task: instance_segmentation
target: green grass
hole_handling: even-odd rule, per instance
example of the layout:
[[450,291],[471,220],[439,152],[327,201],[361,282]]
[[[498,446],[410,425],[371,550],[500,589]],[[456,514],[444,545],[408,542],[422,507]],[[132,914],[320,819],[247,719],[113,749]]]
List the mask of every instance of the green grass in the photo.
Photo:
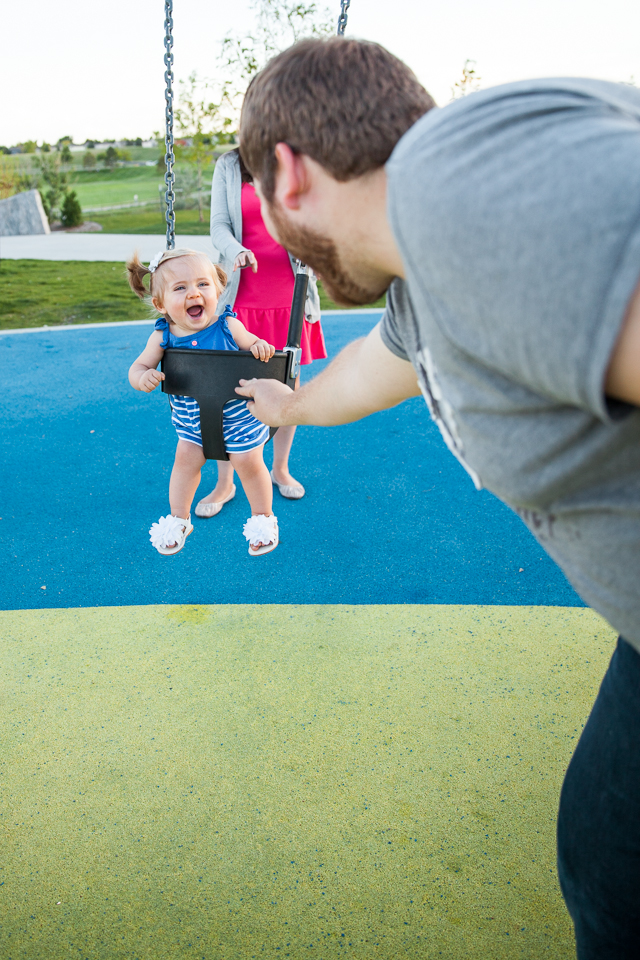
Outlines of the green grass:
[[[164,210],[158,204],[151,206],[92,213],[86,215],[86,219],[99,223],[105,233],[134,234],[165,234]],[[204,211],[204,221],[200,223],[197,209],[176,211],[176,223],[178,232],[194,235],[209,235],[209,210],[207,206]]]
[[[156,167],[134,166],[117,168],[113,170],[77,170],[70,173],[69,180],[83,208],[133,202],[136,195],[139,200],[154,200],[158,198],[161,188],[164,193],[164,174],[159,172]],[[181,172],[185,169],[184,164],[178,163],[175,168],[177,189],[181,184]],[[203,180],[208,190],[210,184],[213,167],[205,169]]]
[[[146,306],[130,291],[125,276],[124,263],[72,261],[5,260],[0,262],[0,329],[8,329],[117,321],[141,320],[148,315]],[[322,309],[336,309],[335,305],[320,288]],[[374,305],[384,306],[384,298]]]
[[72,175],[74,184],[99,184],[115,182],[123,182],[143,178],[150,178],[161,179],[156,167],[127,166],[129,167],[117,167],[112,170],[108,169],[76,170]]
[[147,309],[130,290],[124,275],[124,263],[71,261],[65,262],[30,260],[5,260],[0,263],[0,329],[9,329],[57,325],[144,319]]
[[155,167],[128,167],[114,170],[82,171],[75,172],[70,179],[83,209],[87,207],[133,202],[136,195],[139,200],[149,200],[158,198],[162,178]]

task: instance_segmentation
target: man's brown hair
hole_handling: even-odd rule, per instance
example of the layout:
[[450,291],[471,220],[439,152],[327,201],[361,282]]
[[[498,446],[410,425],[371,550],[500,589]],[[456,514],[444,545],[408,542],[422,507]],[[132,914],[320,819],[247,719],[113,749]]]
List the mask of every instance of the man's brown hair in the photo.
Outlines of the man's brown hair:
[[336,180],[346,181],[384,165],[401,136],[424,114],[436,105],[407,65],[376,43],[333,37],[328,39],[308,39],[297,43],[272,59],[251,81],[243,105],[240,127],[240,150],[246,166],[257,179],[267,200],[274,199],[276,165],[274,151],[277,143],[286,142],[295,152],[306,154],[323,166]]

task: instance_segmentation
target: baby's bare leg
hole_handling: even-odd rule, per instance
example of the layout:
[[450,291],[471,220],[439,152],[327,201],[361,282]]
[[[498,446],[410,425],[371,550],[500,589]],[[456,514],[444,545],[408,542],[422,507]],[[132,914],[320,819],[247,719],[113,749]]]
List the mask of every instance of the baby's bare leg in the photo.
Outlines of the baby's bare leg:
[[239,477],[250,504],[252,515],[263,514],[270,517],[272,511],[273,490],[269,472],[263,460],[263,444],[245,453],[229,453],[230,461]]
[[171,476],[169,494],[171,511],[172,515],[185,519],[189,516],[192,502],[197,488],[200,482],[201,469],[206,461],[201,447],[193,443],[179,439],[177,446],[174,464]]

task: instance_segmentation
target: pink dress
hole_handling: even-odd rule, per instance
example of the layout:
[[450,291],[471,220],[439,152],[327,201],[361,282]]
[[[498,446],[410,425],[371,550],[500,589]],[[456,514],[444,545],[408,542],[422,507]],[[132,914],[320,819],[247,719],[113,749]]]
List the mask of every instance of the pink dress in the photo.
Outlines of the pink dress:
[[[289,256],[285,249],[274,241],[268,233],[261,216],[260,204],[252,184],[244,183],[242,187],[241,199],[243,228],[242,245],[252,251],[258,262],[258,271],[254,274],[250,267],[242,270],[238,292],[233,308],[247,330],[274,345],[277,350],[282,350],[286,343],[294,282]],[[324,359],[327,355],[320,321],[311,324],[304,320],[301,342],[302,353],[301,364],[309,364],[315,359]]]

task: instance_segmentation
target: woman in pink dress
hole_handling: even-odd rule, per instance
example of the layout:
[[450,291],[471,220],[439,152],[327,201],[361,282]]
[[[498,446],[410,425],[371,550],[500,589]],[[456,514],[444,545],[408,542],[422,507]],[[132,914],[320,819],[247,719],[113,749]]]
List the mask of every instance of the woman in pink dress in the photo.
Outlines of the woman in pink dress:
[[[285,249],[275,242],[268,233],[261,216],[260,206],[251,175],[246,169],[236,148],[217,161],[213,177],[211,208],[211,235],[213,246],[218,252],[218,261],[228,274],[228,283],[219,301],[220,311],[229,303],[248,330],[281,350],[286,343],[295,276],[295,262]],[[288,461],[296,426],[279,427],[273,439],[273,460],[272,479],[282,495],[290,499],[299,499],[305,495],[304,487],[290,474]],[[320,320],[320,307],[315,276],[310,278],[301,341],[302,365],[327,356]],[[218,482],[214,490],[196,506],[196,515],[207,517],[215,515],[236,494],[231,463],[218,461]]]

